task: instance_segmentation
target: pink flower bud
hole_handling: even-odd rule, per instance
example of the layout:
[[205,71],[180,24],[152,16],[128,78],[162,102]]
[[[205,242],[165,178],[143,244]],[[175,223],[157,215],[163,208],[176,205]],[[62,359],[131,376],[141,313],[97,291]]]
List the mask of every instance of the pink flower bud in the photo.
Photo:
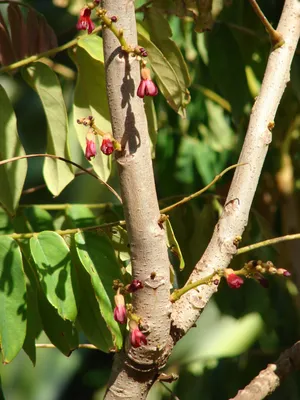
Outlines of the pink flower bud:
[[86,139],[86,146],[85,155],[86,159],[90,161],[92,157],[95,157],[96,155],[96,147],[94,138],[94,134],[90,133],[88,133]]
[[110,138],[108,138],[104,137],[102,141],[101,147],[100,148],[103,154],[108,155],[112,154],[114,150],[114,146],[113,143]]
[[94,30],[95,26],[93,22],[90,17],[91,15],[91,10],[89,7],[85,7],[81,9],[79,19],[76,26],[77,30],[88,30],[89,35],[93,30]]
[[131,283],[131,284],[126,287],[127,292],[132,293],[137,291],[138,290],[143,288],[144,287],[142,282],[140,280],[134,279]]
[[231,273],[226,276],[227,281],[228,285],[230,288],[237,289],[241,287],[241,286],[244,282],[242,278],[237,275],[233,273]]
[[156,96],[158,93],[158,89],[154,83],[151,79],[141,79],[137,92],[137,96],[141,98],[143,98],[146,96]]
[[154,83],[151,79],[151,77],[150,70],[145,67],[141,69],[141,81],[137,90],[137,94],[140,98],[144,98],[144,96],[156,96],[158,93],[158,89]]
[[147,344],[147,339],[145,335],[140,331],[138,327],[137,327],[130,331],[130,341],[132,346],[136,348],[140,347]]
[[114,298],[116,306],[115,305],[114,312],[114,319],[121,324],[122,324],[126,323],[126,318],[127,320],[126,313],[125,300],[123,295],[119,294],[117,294]]

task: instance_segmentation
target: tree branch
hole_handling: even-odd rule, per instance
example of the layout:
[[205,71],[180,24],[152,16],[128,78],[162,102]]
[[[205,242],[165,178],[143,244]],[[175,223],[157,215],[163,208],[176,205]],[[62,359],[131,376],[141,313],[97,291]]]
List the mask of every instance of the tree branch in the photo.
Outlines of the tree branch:
[[[248,129],[238,163],[249,164],[236,169],[222,214],[216,226],[211,240],[206,250],[187,281],[191,283],[213,273],[216,268],[220,269],[227,268],[233,256],[237,251],[236,239],[241,236],[247,224],[250,210],[268,148],[272,138],[271,131],[275,115],[286,85],[290,78],[290,68],[300,33],[300,3],[296,0],[286,0],[277,30],[282,34],[285,41],[283,46],[275,50],[270,54],[260,93],[256,100],[252,110]],[[195,323],[212,295],[218,288],[214,285],[201,285],[196,289],[190,291],[179,299],[174,305],[172,315],[172,323],[171,334],[175,342],[181,338]]]
[[300,370],[300,340],[289,349],[282,353],[277,361],[273,364],[269,364],[266,369],[261,371],[244,389],[239,391],[237,395],[230,400],[261,400],[273,392],[280,384],[283,379],[289,374],[295,370]]
[[264,241],[259,242],[240,248],[237,250],[236,255],[238,255],[244,253],[263,247],[276,244],[282,242],[294,240],[299,240],[300,238],[300,233],[296,233],[298,234],[292,234],[274,238],[268,239]]
[[[171,303],[169,297],[170,280],[169,275],[169,263],[164,230],[160,228],[158,223],[160,215],[154,180],[147,123],[143,102],[136,94],[140,79],[140,65],[136,58],[123,52],[117,39],[109,29],[104,29],[103,34],[107,92],[114,138],[121,143],[124,150],[116,155],[116,161],[118,169],[126,223],[129,239],[131,254],[133,278],[141,280],[144,284],[144,288],[133,294],[133,308],[135,313],[142,318],[143,330],[147,337],[147,345],[137,348],[130,347],[127,340],[124,352],[116,355],[112,374],[105,399],[122,399],[141,400],[145,398],[158,372],[159,367],[164,366],[166,349],[170,340],[169,336]],[[134,2],[126,0],[103,0],[102,5],[109,17],[117,15],[118,21],[116,27],[123,30],[126,42],[134,48],[137,44],[137,39]]]

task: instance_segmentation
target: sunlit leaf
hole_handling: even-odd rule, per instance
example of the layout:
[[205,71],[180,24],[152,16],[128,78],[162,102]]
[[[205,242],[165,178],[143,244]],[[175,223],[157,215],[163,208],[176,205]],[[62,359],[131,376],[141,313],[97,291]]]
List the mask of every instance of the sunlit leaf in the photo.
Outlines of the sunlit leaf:
[[116,259],[112,245],[108,238],[106,236],[88,232],[86,233],[77,233],[75,237],[77,252],[82,264],[91,277],[91,281],[98,301],[100,306],[101,313],[107,325],[111,332],[115,346],[119,349],[122,345],[122,336],[120,328],[118,324],[114,319],[113,315],[114,303],[114,297],[115,293],[112,288],[113,280],[122,278],[119,265]]
[[49,302],[57,309],[59,314],[63,319],[67,319],[71,321],[75,320],[77,313],[77,307],[75,299],[76,283],[77,285],[75,274],[71,264],[71,257],[69,249],[64,240],[56,232],[45,231],[30,239],[30,247],[33,259],[36,265],[42,288]]
[[78,337],[78,333],[74,326],[72,322],[65,320],[58,315],[57,311],[47,300],[43,293],[40,290],[39,295],[39,300],[38,304],[42,322],[44,330],[51,342],[64,354],[68,357],[72,352],[72,351],[78,347],[79,340]]
[[182,271],[185,265],[183,257],[178,243],[173,230],[171,223],[169,219],[168,218],[165,222],[165,226],[167,239],[167,244],[171,251],[179,260],[179,269]]
[[[24,340],[23,348],[26,353],[34,365],[36,364],[36,350],[35,341],[38,336],[42,330],[42,325],[38,307],[38,289],[36,281],[32,268],[29,264],[25,258],[24,263],[24,269],[27,279],[26,278],[27,301],[27,325],[25,341]],[[28,246],[30,244],[22,243],[21,247],[23,252],[24,246]],[[29,243],[29,241],[26,242]]]
[[[161,51],[172,67],[178,79],[182,93],[182,101],[183,107],[189,103],[190,99],[190,95],[187,89],[190,85],[191,81],[186,63],[180,50],[174,41],[171,39],[172,35],[172,31],[166,18],[156,8],[147,8],[145,15],[145,22],[148,27],[148,32],[151,40]],[[159,30],[157,30],[157,26],[161,26]]]
[[52,222],[52,217],[49,212],[37,206],[33,206],[31,207],[27,207],[24,209],[24,213],[30,224],[33,229],[34,232],[40,232],[46,230],[54,230],[53,221]]
[[[94,117],[96,126],[104,132],[111,132],[110,118],[106,94],[104,62],[102,39],[98,36],[91,36],[82,38],[78,42],[77,52],[71,57],[76,64],[78,71],[78,77],[75,90],[74,99],[74,124],[81,147],[85,152],[86,142],[86,135],[89,129],[82,125],[77,124],[78,119],[91,115]],[[97,155],[91,162],[95,171],[101,179],[106,181],[110,175],[111,165],[111,156],[104,155],[100,150],[102,140],[98,135],[96,139]]]
[[101,314],[99,304],[96,298],[90,275],[86,271],[80,264],[77,269],[79,283],[79,287],[81,292],[81,297],[82,301],[80,301],[78,314],[76,322],[77,322],[89,341],[102,351],[107,352],[114,347],[111,333],[108,328],[106,322]]
[[148,129],[151,145],[151,154],[152,158],[155,158],[155,151],[157,140],[157,130],[158,132],[157,117],[156,112],[153,100],[153,98],[149,96],[145,96],[144,101],[146,117],[147,117]]
[[164,96],[171,107],[183,117],[185,116],[185,108],[187,104],[182,91],[179,80],[173,68],[167,59],[157,46],[143,34],[140,32],[138,32],[138,40],[139,44],[146,49],[148,53],[148,57],[151,64],[151,67],[154,72],[156,76],[156,80],[160,90]]
[[[0,161],[3,160],[25,155],[24,150],[18,136],[15,114],[9,99],[4,89],[0,86],[0,155]],[[21,194],[27,171],[27,160],[23,159],[0,166],[0,178],[1,184],[0,197],[0,201],[9,212],[13,214],[18,204]]]
[[[24,78],[27,82],[38,94],[42,102],[48,125],[47,146],[47,153],[69,159],[70,157],[68,146],[68,122],[66,109],[60,84],[55,73],[45,63],[37,62],[26,69],[23,73]],[[74,176],[71,165],[59,160],[46,158],[44,164],[43,174],[47,185],[52,194],[56,196],[71,182]]]
[[5,236],[1,236],[0,239],[0,324],[0,344],[3,363],[9,363],[18,353],[21,349],[25,340],[27,315],[26,308],[26,286],[21,253],[17,244],[12,238]]

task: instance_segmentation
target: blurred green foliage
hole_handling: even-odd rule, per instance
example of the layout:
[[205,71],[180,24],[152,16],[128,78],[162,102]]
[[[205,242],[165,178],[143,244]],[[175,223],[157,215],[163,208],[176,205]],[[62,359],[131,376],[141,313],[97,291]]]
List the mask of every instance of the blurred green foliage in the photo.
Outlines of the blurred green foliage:
[[[160,205],[164,207],[206,185],[225,168],[237,162],[247,127],[252,104],[259,91],[270,49],[267,34],[246,0],[214,1],[212,31],[197,33],[202,26],[196,13],[183,18],[185,11],[171,8],[180,2],[155,1],[159,13],[170,10],[165,17],[159,14],[159,18],[167,18],[172,35],[165,43],[152,26],[153,10],[148,13],[145,22],[141,11],[136,16],[143,27],[140,36],[145,47],[149,38],[154,42],[156,54],[172,51],[164,62],[173,72],[175,64],[182,74],[172,73],[173,79],[187,84],[190,76],[191,82],[189,89],[191,100],[188,105],[189,95],[183,90],[169,106],[162,94],[154,99],[155,112],[151,104],[146,105],[151,127],[155,173]],[[297,287],[300,281],[299,258],[300,246],[291,242],[261,249],[235,257],[230,267],[238,268],[251,259],[271,260],[276,266],[290,270],[293,274],[294,282],[275,277],[269,278],[269,289],[264,289],[251,279],[239,290],[231,290],[223,281],[218,292],[205,310],[198,323],[175,348],[165,370],[179,375],[179,380],[171,384],[155,384],[149,395],[150,400],[171,399],[170,389],[179,399],[223,400],[233,396],[270,362],[274,361],[280,353],[299,339],[299,317],[300,297]],[[272,237],[300,231],[299,209],[300,171],[300,57],[298,48],[292,67],[291,77],[278,111],[273,132],[273,138],[255,198],[248,226],[242,240],[242,246]],[[92,350],[76,350],[68,359],[53,349],[34,349],[34,343],[26,342],[24,349],[36,367],[32,366],[24,352],[20,353],[13,362],[0,368],[5,399],[14,400],[24,399],[33,400],[102,399],[112,363],[112,355]],[[28,232],[28,220],[34,232],[49,229],[64,229],[76,226],[89,226],[94,219],[99,223],[122,219],[123,215],[112,194],[90,177],[82,175],[73,180],[61,194],[54,198],[46,188],[21,196],[21,204],[96,203],[110,203],[102,209],[91,209],[83,216],[81,207],[76,218],[70,211],[51,211],[42,215],[41,209],[25,208],[11,222],[4,213],[0,215],[1,232]],[[185,268],[181,271],[177,268],[176,282],[179,286],[183,285],[208,244],[229,187],[232,174],[228,174],[203,196],[178,208],[170,213],[170,220],[185,262]],[[22,81],[21,73],[12,76],[0,75],[0,82],[11,99],[17,117],[18,131],[27,154],[45,151],[47,140],[46,118],[39,96]],[[86,166],[73,121],[79,117],[78,90],[82,81],[75,86],[76,67],[64,51],[55,55],[54,62],[68,68],[66,75],[61,67],[58,76],[68,115],[71,159]],[[57,35],[59,45],[74,38],[78,11],[85,1],[32,0],[26,2],[43,14]],[[296,400],[300,398],[299,372],[288,378],[270,398]],[[43,185],[42,159],[29,160],[25,188]],[[276,27],[284,0],[262,0],[259,4],[271,22]],[[86,336],[93,342],[93,332],[79,308],[78,324],[86,324]],[[42,330],[38,317],[27,324],[36,335]],[[165,95],[174,89],[163,85],[153,57],[153,71],[158,73],[159,85]],[[109,182],[113,187],[119,189],[113,162]],[[182,52],[189,73],[176,64],[180,58],[178,49]],[[90,289],[91,283],[82,269],[80,280]],[[82,44],[78,56],[84,58],[89,50]],[[38,339],[39,344],[49,341],[43,332]],[[50,305],[41,294],[39,307]],[[37,311],[37,303],[28,301],[28,308]],[[98,82],[102,96],[105,96],[103,82]],[[77,100],[77,109],[72,109],[74,95]],[[93,298],[88,300],[92,311],[95,306]],[[136,1],[136,8],[143,5],[144,1]],[[187,115],[184,120],[174,110]],[[86,342],[86,337],[81,333],[80,342]],[[34,280],[29,280],[27,286],[34,285]],[[115,233],[115,239],[121,237],[122,233]],[[66,355],[75,345],[65,349]],[[119,251],[125,255],[126,246]],[[70,338],[77,342],[70,331]]]

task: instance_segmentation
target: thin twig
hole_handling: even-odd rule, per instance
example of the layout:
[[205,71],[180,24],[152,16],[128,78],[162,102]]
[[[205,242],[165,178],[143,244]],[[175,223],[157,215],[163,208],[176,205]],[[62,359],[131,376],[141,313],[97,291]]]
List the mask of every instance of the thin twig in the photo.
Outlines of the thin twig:
[[[198,280],[191,283],[186,284],[185,286],[179,289],[174,290],[170,297],[171,302],[174,302],[180,299],[181,295],[182,296],[189,291],[201,285],[211,283],[212,279],[215,278],[217,279],[220,278],[219,273],[220,272],[216,271],[211,274],[203,278]],[[221,270],[220,273],[222,272]]]
[[[78,37],[62,45],[57,47],[38,54],[30,56],[26,58],[0,68],[0,74],[2,73],[11,71],[17,68],[22,67],[26,65],[39,60],[40,59],[45,57],[48,58],[55,55],[56,54],[72,47],[76,46],[78,41],[82,36],[78,36]],[[98,33],[102,28],[102,26],[98,26],[100,27],[95,28],[93,32],[94,33]]]
[[[44,184],[38,185],[34,187],[29,188],[22,191],[22,195],[25,195],[30,194],[42,189],[47,188],[47,186],[44,182]],[[94,169],[92,168],[86,168],[85,170],[81,170],[75,173],[75,177],[77,177],[86,173],[86,171],[91,171]]]
[[104,181],[96,175],[91,172],[78,164],[72,161],[59,156],[52,155],[48,154],[30,154],[32,155],[27,155],[15,157],[8,159],[0,161],[0,165],[2,165],[22,159],[41,157],[45,157],[53,159],[56,159],[70,164],[74,166],[88,174],[96,179],[104,185],[117,197],[120,202],[121,203],[122,203],[122,199],[121,198],[118,194],[108,183]]
[[64,210],[70,207],[79,205],[80,206],[84,206],[90,209],[109,209],[113,207],[113,203],[103,203],[93,204],[85,203],[87,204],[79,203],[81,204],[73,203],[64,203],[62,204],[27,204],[19,205],[19,209],[20,208],[39,207],[38,208],[51,211]]
[[170,211],[177,207],[186,203],[195,198],[199,196],[206,191],[212,186],[220,179],[229,171],[237,167],[246,165],[246,163],[238,163],[240,164],[235,164],[229,167],[224,170],[219,174],[206,186],[200,190],[194,193],[171,205],[160,210],[162,214]]
[[[92,344],[79,344],[77,348],[81,349],[81,348],[85,349],[100,350],[97,347]],[[51,348],[52,349],[56,349],[57,347],[51,343],[46,343],[48,344],[35,344],[35,347],[38,348],[43,348],[47,349]]]
[[[63,230],[59,230],[51,231],[57,233],[58,235],[63,236],[75,234],[79,232],[98,231],[103,230],[116,226],[123,226],[126,224],[125,221],[121,220],[119,221],[107,223],[101,225],[88,227],[79,228],[75,228]],[[5,236],[10,237],[16,240],[23,239],[28,239],[37,235],[38,235],[38,232],[30,232],[26,233],[17,233],[1,235],[0,236]]]
[[259,248],[267,246],[286,241],[295,240],[300,239],[300,233],[296,233],[298,234],[292,234],[279,237],[270,239],[246,246],[239,249],[237,251],[236,255],[242,254]]
[[178,396],[174,395],[174,394],[170,388],[163,382],[159,381],[162,386],[168,391],[171,397],[170,399],[173,400],[180,400]]
[[256,1],[257,0],[249,0],[249,1],[253,8],[255,12],[265,27],[268,33],[272,43],[274,49],[275,49],[281,46],[285,43],[282,34],[275,30],[263,13]]

